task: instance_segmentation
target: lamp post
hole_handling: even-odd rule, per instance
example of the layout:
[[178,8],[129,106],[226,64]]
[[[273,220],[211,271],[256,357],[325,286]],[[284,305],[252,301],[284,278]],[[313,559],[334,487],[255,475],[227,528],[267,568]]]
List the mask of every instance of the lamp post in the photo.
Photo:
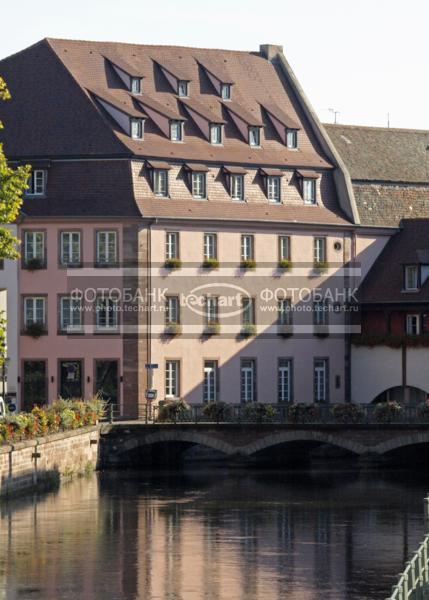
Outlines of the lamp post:
[[2,397],[5,402],[6,392],[6,382],[7,364],[10,359],[8,358],[10,357],[5,357],[3,362],[2,365]]

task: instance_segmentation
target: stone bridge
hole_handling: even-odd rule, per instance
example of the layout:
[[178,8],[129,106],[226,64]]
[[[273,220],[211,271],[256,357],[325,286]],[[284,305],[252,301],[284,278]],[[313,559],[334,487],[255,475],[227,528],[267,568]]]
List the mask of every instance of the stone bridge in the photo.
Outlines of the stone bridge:
[[[386,424],[382,425],[366,424],[345,425],[333,424],[316,425],[312,424],[295,425],[262,423],[236,424],[229,423],[213,424],[205,423],[147,424],[134,421],[102,425],[101,433],[101,463],[103,467],[117,466],[123,464],[136,463],[135,457],[150,457],[155,448],[158,455],[167,447],[174,448],[173,453],[176,457],[184,449],[197,445],[217,451],[226,457],[248,460],[256,459],[264,451],[282,447],[282,455],[286,456],[293,447],[312,448],[323,445],[343,450],[355,457],[386,457],[392,452],[429,443],[429,424]],[[423,445],[420,449],[423,455]]]

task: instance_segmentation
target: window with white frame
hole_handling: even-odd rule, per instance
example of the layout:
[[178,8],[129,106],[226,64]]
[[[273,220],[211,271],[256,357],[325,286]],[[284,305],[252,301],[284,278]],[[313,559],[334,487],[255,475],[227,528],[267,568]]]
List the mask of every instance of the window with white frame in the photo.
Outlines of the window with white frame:
[[222,144],[222,125],[220,124],[211,124],[210,127],[210,140],[211,144],[218,145]]
[[165,306],[165,324],[167,325],[176,324],[180,323],[180,318],[179,297],[177,296],[167,296]]
[[181,97],[187,97],[188,95],[188,88],[189,86],[188,81],[183,80],[179,80],[178,83],[178,95]]
[[292,312],[291,299],[287,298],[280,298],[278,301],[278,325],[283,326],[288,326],[292,324]]
[[244,175],[240,174],[230,174],[230,181],[231,197],[233,200],[244,201]]
[[63,296],[60,300],[60,327],[61,331],[69,332],[80,331],[82,328],[82,303],[80,298],[68,297]]
[[144,123],[143,119],[133,118],[131,120],[130,118],[131,128],[131,137],[134,139],[143,139],[144,135]]
[[259,147],[260,145],[260,127],[252,126],[250,126],[248,130],[249,141],[249,145],[253,147]]
[[223,100],[230,100],[231,98],[231,85],[227,83],[223,83],[222,85],[221,83],[221,96]]
[[312,178],[304,178],[302,183],[303,187],[303,195],[304,203],[309,204],[316,204],[316,179]]
[[322,263],[326,262],[326,238],[322,237],[315,237],[314,240],[314,254],[313,258],[315,263]]
[[286,132],[286,144],[287,148],[292,149],[296,149],[298,145],[298,131],[295,129],[287,129]]
[[24,323],[26,327],[33,324],[46,325],[46,313],[45,306],[46,302],[44,297],[33,296],[35,297],[25,297],[24,302]]
[[206,403],[216,402],[218,399],[218,362],[215,360],[204,360],[204,371],[203,394],[203,402]]
[[406,317],[406,331],[407,335],[419,335],[420,333],[420,327],[421,319],[419,314],[407,314]]
[[60,235],[60,260],[62,265],[77,265],[81,263],[81,233],[77,231],[68,232],[63,230]]
[[117,298],[105,296],[99,296],[96,300],[96,329],[102,331],[107,331],[116,330],[118,327],[118,321],[119,303]]
[[328,307],[325,301],[317,301],[313,303],[313,324],[316,326],[323,326],[327,325],[328,321]]
[[175,259],[179,258],[179,232],[166,232],[166,239],[165,254],[166,260]]
[[285,358],[280,358],[278,361],[278,402],[281,403],[292,402],[292,363],[291,359]]
[[241,261],[254,260],[254,236],[250,234],[243,234],[241,237]]
[[203,251],[204,255],[204,260],[217,259],[217,233],[204,233],[204,247]]
[[279,236],[279,259],[280,261],[287,260],[291,260],[291,253],[290,251],[291,247],[290,240],[290,236]]
[[192,172],[192,196],[197,199],[202,199],[206,198],[206,173],[202,172]]
[[407,265],[405,268],[405,289],[414,291],[418,289],[418,265]]
[[97,231],[96,236],[96,263],[100,266],[108,266],[117,264],[118,259],[117,250],[117,231]]
[[280,203],[281,199],[281,178],[278,176],[267,176],[267,196],[269,201],[275,203]]
[[131,77],[131,91],[133,94],[140,95],[142,90],[142,79],[139,77]]
[[246,326],[247,325],[255,325],[255,302],[253,297],[243,297],[241,302],[242,306],[241,317],[242,321],[242,325]]
[[45,194],[46,182],[46,173],[44,170],[36,169],[32,171],[32,172],[28,180],[28,187],[25,193],[28,195],[32,195],[36,196]]
[[178,398],[180,393],[180,364],[178,360],[167,360],[165,366],[165,394],[166,398]]
[[176,141],[174,142],[182,141],[183,135],[183,125],[181,121],[176,120],[172,120],[171,122],[170,120],[170,137],[171,141]]
[[39,261],[43,263],[45,256],[45,233],[41,231],[26,231],[24,237],[24,253],[25,263],[32,261]]
[[212,324],[216,324],[219,322],[218,301],[218,297],[214,296],[206,296],[205,301],[205,321],[208,325]]
[[242,359],[241,364],[241,380],[240,391],[241,403],[248,403],[256,401],[256,372],[255,374],[256,367],[254,359]]
[[319,358],[314,360],[314,402],[328,402],[328,359],[324,358]]
[[164,197],[168,197],[168,170],[164,169],[155,169],[153,174],[154,178],[154,192],[156,196]]

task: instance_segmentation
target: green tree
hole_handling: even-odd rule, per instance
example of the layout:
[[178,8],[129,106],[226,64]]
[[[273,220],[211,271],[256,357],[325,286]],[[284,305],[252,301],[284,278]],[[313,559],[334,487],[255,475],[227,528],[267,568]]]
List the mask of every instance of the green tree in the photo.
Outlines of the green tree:
[[[28,180],[31,170],[29,166],[20,166],[14,170],[8,166],[7,160],[3,150],[3,146],[0,142],[0,224],[3,225],[14,222],[18,216],[22,202],[22,196],[25,190],[28,186]],[[18,246],[18,240],[13,236],[9,230],[4,227],[0,226],[0,260],[5,259],[16,259],[19,257]],[[4,363],[6,348],[6,325],[4,315],[0,313],[0,365]],[[3,78],[0,75],[0,101],[5,101],[10,100],[11,96]],[[0,130],[4,127],[0,120]]]

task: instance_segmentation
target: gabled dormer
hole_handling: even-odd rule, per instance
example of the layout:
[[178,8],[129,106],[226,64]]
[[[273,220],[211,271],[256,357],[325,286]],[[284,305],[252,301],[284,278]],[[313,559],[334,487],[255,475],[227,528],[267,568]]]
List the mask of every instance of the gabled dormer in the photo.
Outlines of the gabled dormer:
[[256,112],[245,109],[236,103],[234,102],[223,103],[231,118],[245,141],[252,147],[260,147],[262,142],[261,137],[263,126],[262,118]]
[[221,145],[223,142],[223,127],[225,122],[220,113],[219,106],[214,105],[209,107],[207,107],[196,101],[182,98],[180,101],[188,113],[207,140],[214,145]]
[[220,64],[216,64],[204,59],[204,62],[199,62],[220,98],[225,101],[230,101],[232,98],[232,87],[235,83],[225,68]]
[[[183,141],[184,135],[184,124],[186,120],[177,110],[174,106],[162,104],[146,96],[143,95],[137,99],[137,103],[142,106],[145,112],[165,136],[172,141]],[[173,104],[176,104],[175,99]]]
[[134,139],[138,139],[142,140],[144,137],[144,125],[147,115],[143,110],[135,107],[133,98],[123,92],[125,95],[122,101],[104,91],[103,92],[92,90],[88,90],[97,103],[102,107],[127,135]]
[[277,106],[273,104],[264,104],[263,107],[267,113],[271,121],[283,144],[290,149],[298,149],[298,138],[300,127],[298,123]]
[[127,62],[117,57],[111,58],[105,56],[105,58],[119,77],[123,82],[128,90],[133,94],[140,95],[143,90],[143,80],[144,76],[142,72],[134,66],[131,65]]
[[174,93],[181,97],[189,97],[190,93],[190,89],[191,79],[188,74],[183,71],[180,67],[181,66],[164,60],[162,61],[154,61],[158,66],[170,85]]

